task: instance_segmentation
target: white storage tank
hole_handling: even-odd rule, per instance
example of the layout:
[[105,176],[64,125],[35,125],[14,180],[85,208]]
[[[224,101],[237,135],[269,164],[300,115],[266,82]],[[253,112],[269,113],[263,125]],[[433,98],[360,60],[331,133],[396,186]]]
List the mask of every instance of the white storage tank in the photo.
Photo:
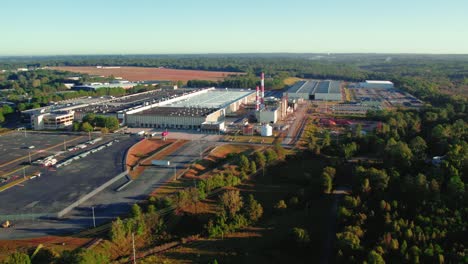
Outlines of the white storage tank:
[[269,124],[265,124],[267,125],[262,126],[261,131],[261,136],[272,136],[273,134],[273,130],[272,126],[269,125]]

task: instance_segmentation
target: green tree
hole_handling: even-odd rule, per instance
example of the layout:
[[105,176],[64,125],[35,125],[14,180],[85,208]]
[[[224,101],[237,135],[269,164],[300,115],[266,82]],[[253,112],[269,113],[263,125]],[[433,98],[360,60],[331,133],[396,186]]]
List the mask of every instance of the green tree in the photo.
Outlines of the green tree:
[[280,200],[275,204],[274,208],[278,210],[282,210],[287,209],[287,205],[285,201],[284,200]]
[[286,151],[285,150],[283,146],[281,144],[281,142],[280,142],[275,139],[275,141],[273,147],[274,150],[277,155],[277,156],[279,159],[283,159],[285,156]]
[[34,264],[44,264],[55,263],[55,261],[58,256],[58,254],[50,249],[42,247],[33,257],[34,251],[35,253],[36,248],[31,248],[29,255],[31,255],[31,262]]
[[360,240],[358,236],[351,232],[347,231],[348,232],[338,233],[337,234],[337,243],[340,249],[348,249],[355,250],[360,248]]
[[112,242],[121,242],[125,239],[126,233],[124,224],[122,220],[121,220],[118,216],[116,220],[112,222],[110,231],[110,235],[109,235]]
[[278,157],[275,151],[271,149],[267,149],[265,152],[265,155],[267,163],[270,164],[274,162],[278,159]]
[[5,105],[2,106],[1,110],[4,115],[8,115],[9,114],[14,113],[14,109],[10,106],[5,104]]
[[331,145],[331,135],[329,131],[327,130],[326,129],[323,133],[322,148],[323,148],[327,147]]
[[15,252],[7,257],[3,262],[5,264],[31,264],[31,262],[30,257],[26,254],[19,252]]
[[80,123],[75,121],[74,121],[72,126],[72,130],[75,131],[80,131]]
[[94,130],[93,126],[89,123],[87,122],[85,122],[81,124],[81,130],[85,132],[92,132]]
[[238,190],[227,190],[227,191],[223,193],[220,197],[219,201],[222,207],[227,210],[227,211],[231,217],[235,217],[236,213],[240,211],[243,206],[243,200]]
[[102,133],[100,134],[108,134],[109,133],[109,129],[107,128],[101,128],[100,132]]
[[322,192],[327,194],[331,192],[332,188],[332,180],[330,176],[326,173],[322,173],[321,178],[321,188]]
[[239,170],[244,172],[248,172],[249,170],[250,164],[248,158],[244,155],[240,155],[239,162]]
[[387,158],[390,165],[397,165],[405,167],[410,167],[412,158],[413,158],[413,154],[411,150],[406,143],[399,141],[401,142],[392,143],[388,143],[385,149],[386,157]]
[[456,197],[459,197],[464,194],[465,190],[465,186],[463,182],[460,177],[456,176],[454,176],[450,178],[447,184],[447,188],[450,194]]
[[113,131],[119,128],[119,122],[117,118],[115,117],[106,117],[104,121],[104,127],[110,130],[111,131]]
[[362,135],[362,126],[361,124],[357,124],[355,128],[355,137],[360,138]]
[[250,165],[251,174],[252,173],[256,173],[257,171],[257,166],[254,160],[251,160]]
[[142,216],[142,212],[141,207],[137,204],[136,203],[132,205],[131,210],[131,217],[135,219],[140,219]]
[[367,259],[367,263],[372,264],[385,264],[385,262],[382,256],[375,251],[373,249],[368,255]]
[[352,142],[348,144],[344,144],[342,147],[342,152],[343,156],[345,159],[349,159],[355,154],[358,149],[358,145],[354,142]]
[[459,170],[461,170],[464,166],[468,165],[467,161],[468,159],[468,143],[465,141],[463,141],[459,144],[450,145],[447,154],[447,158],[448,160],[453,166]]
[[26,104],[24,103],[19,103],[17,106],[17,107],[19,111],[23,111],[26,110]]
[[78,253],[78,254],[80,258],[79,264],[97,264],[110,263],[110,260],[108,255],[103,253],[98,253],[93,250],[87,249],[88,250],[83,250]]
[[82,121],[83,123],[85,122],[89,122],[87,123],[94,125],[92,126],[96,126],[95,122],[96,116],[96,114],[92,113],[88,113],[90,114],[86,114],[83,118]]
[[257,164],[259,168],[264,168],[264,167],[266,164],[266,160],[265,156],[262,152],[258,151],[257,150],[254,154],[254,160],[256,164]]
[[370,168],[367,172],[367,176],[369,177],[372,189],[379,190],[381,191],[384,190],[388,187],[388,185],[390,178],[386,172],[385,170],[381,170],[373,168]]
[[323,173],[327,174],[328,175],[329,175],[333,180],[336,174],[336,169],[332,167],[328,166],[323,169]]
[[302,244],[300,245],[306,244],[310,242],[309,234],[308,233],[306,229],[295,227],[291,230],[291,236],[292,240],[298,244]]
[[245,207],[247,218],[252,222],[256,222],[263,214],[263,208],[261,204],[256,200],[254,198],[252,194],[251,193],[248,197],[247,201],[246,208]]
[[147,213],[150,214],[155,214],[156,212],[156,206],[154,204],[150,204],[149,206],[148,204]]
[[427,155],[426,156],[427,146],[426,141],[421,137],[418,136],[411,140],[410,145],[409,145],[411,150],[414,155],[415,158],[421,160],[425,160]]

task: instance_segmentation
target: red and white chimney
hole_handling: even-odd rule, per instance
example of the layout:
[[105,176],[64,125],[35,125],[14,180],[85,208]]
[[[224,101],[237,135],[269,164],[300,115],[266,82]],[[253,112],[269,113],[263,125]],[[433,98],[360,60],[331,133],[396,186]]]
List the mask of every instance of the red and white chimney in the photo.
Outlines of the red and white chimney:
[[261,103],[264,104],[264,93],[265,89],[264,84],[264,74],[262,71],[261,76]]
[[260,106],[259,97],[259,86],[256,86],[256,100],[255,98],[256,111],[259,111]]

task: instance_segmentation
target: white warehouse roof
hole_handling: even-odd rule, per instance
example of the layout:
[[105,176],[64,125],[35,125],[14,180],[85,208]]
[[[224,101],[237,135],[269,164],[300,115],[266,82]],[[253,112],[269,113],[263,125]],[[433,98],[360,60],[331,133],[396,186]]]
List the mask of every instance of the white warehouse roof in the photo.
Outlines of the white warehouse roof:
[[394,84],[390,81],[374,80],[367,80],[364,82],[371,84],[389,84],[393,85]]

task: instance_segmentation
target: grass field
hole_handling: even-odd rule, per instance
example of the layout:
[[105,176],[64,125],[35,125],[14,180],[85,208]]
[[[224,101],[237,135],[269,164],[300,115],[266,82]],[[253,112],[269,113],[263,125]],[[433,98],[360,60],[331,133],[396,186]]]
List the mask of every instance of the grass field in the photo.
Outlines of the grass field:
[[257,143],[268,144],[272,144],[275,139],[274,137],[270,137],[252,136],[246,136],[242,135],[232,136],[229,135],[224,137],[224,140],[230,142],[250,143]]
[[287,78],[283,81],[285,85],[290,86],[294,85],[297,82],[302,80],[302,79],[295,77],[289,77]]
[[61,252],[65,250],[72,250],[87,244],[91,239],[87,238],[62,237],[56,236],[46,236],[48,237],[35,238],[31,239],[19,240],[0,240],[0,261],[5,258],[10,254],[16,252],[27,252],[28,249],[35,248],[40,244],[41,244],[46,248],[51,250],[55,252]]
[[110,77],[109,76],[121,77],[124,79],[131,81],[159,80],[170,81],[181,81],[185,82],[189,80],[210,80],[215,81],[222,80],[231,75],[243,74],[244,73],[222,72],[194,70],[184,70],[148,67],[136,67],[104,68],[99,68],[88,66],[84,67],[66,66],[60,67],[51,67],[51,69],[65,71],[75,72],[93,75]]

